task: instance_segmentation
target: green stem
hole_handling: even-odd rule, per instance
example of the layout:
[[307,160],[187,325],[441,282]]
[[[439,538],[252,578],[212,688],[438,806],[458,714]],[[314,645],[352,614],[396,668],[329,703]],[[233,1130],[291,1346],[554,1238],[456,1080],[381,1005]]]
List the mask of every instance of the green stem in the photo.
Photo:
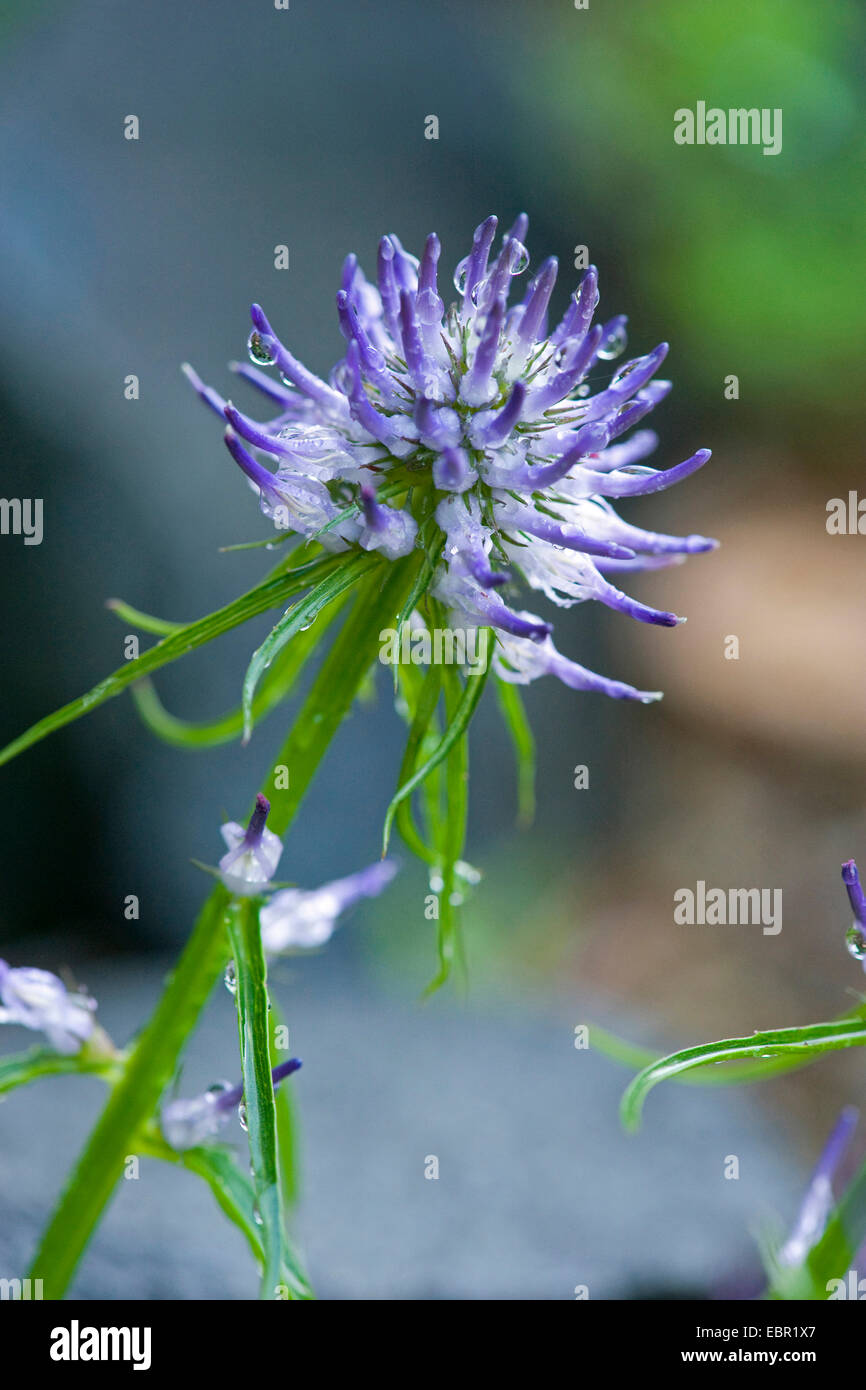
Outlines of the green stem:
[[125,1159],[134,1149],[136,1132],[155,1109],[163,1091],[173,1076],[182,1047],[196,1023],[218,972],[224,967],[227,951],[224,913],[230,896],[220,884],[206,902],[185,950],[152,1017],[131,1054],[122,1079],[116,1085],[61,1196],[60,1203],[35,1255],[32,1277],[43,1279],[43,1296],[48,1299],[62,1298],[79,1260],[121,1174]]
[[[174,1075],[180,1054],[228,957],[225,915],[230,896],[220,884],[212,892],[152,1018],[136,1042],[122,1079],[118,1082],[71,1175],[34,1258],[32,1277],[42,1277],[45,1298],[62,1298],[120,1176],[125,1158],[134,1148],[137,1134],[154,1112],[164,1089]],[[380,629],[390,626],[411,581],[410,561],[388,565],[384,580],[379,568],[363,581],[358,599],[330,651],[271,770],[267,791],[272,803],[269,825],[280,835],[288,828],[327,748],[347,711],[374,655]]]

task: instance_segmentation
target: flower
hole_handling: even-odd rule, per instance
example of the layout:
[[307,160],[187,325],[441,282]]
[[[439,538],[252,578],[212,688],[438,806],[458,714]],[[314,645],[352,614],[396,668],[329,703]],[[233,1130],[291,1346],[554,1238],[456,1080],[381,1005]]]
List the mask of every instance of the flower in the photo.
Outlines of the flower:
[[[243,1101],[243,1084],[232,1087],[227,1081],[216,1084],[203,1094],[191,1099],[179,1099],[168,1103],[162,1110],[161,1125],[164,1136],[173,1149],[183,1151],[203,1143],[217,1134],[232,1113],[240,1107]],[[302,1063],[297,1057],[280,1064],[272,1070],[272,1081],[275,1088],[282,1079],[301,1068]]]
[[[290,949],[320,946],[330,939],[339,916],[361,899],[377,896],[395,876],[397,865],[385,859],[354,874],[310,890],[288,888],[275,892],[261,908],[259,916],[264,948],[267,955],[275,955]],[[272,887],[271,878],[282,855],[283,845],[278,836],[265,827],[271,804],[260,792],[256,798],[256,805],[247,829],[234,822],[223,824],[221,832],[230,850],[219,862],[220,877],[232,893],[239,897],[266,894]]]
[[59,1053],[70,1054],[78,1052],[94,1031],[96,1001],[82,994],[70,992],[59,978],[50,972],[30,967],[13,967],[0,958],[0,1023],[13,1023],[46,1034],[51,1044]]
[[[619,519],[608,500],[662,491],[702,467],[711,454],[704,448],[673,468],[655,471],[642,463],[658,442],[648,429],[629,433],[668,393],[672,383],[654,378],[667,353],[666,343],[624,364],[596,391],[586,379],[625,347],[625,318],[593,326],[598,276],[590,266],[558,326],[549,330],[546,316],[558,269],[553,257],[540,265],[520,303],[508,306],[511,281],[528,267],[527,218],[522,213],[494,252],[495,216],[482,222],[453,278],[458,298],[447,310],[438,284],[439,239],[430,234],[419,262],[390,234],[379,243],[376,287],[366,279],[353,254],[344,264],[336,311],[347,348],[326,382],[311,374],[280,341],[260,306],[253,305],[249,353],[254,365],[234,364],[234,369],[274,402],[274,418],[259,424],[207,387],[189,366],[183,368],[206,404],[228,422],[224,442],[275,523],[335,549],[357,546],[396,559],[434,541],[432,526],[441,529],[441,554],[429,587],[460,625],[492,626],[500,641],[495,664],[500,678],[521,684],[551,673],[573,687],[646,702],[660,697],[592,673],[555,650],[548,621],[508,604],[499,590],[517,577],[561,607],[593,599],[642,621],[671,627],[683,620],[629,599],[616,585],[617,574],[668,564],[717,544],[699,535],[679,537],[642,530]],[[259,369],[275,366],[277,381]]]
[[792,1231],[776,1256],[780,1265],[797,1267],[802,1264],[813,1247],[821,1238],[834,1205],[832,1183],[858,1122],[859,1113],[856,1107],[849,1106],[842,1111],[813,1172]]
[[261,910],[260,919],[263,946],[267,955],[276,955],[291,949],[305,949],[323,945],[332,935],[340,915],[361,899],[377,896],[396,874],[396,864],[386,860],[374,864],[365,869],[312,890],[288,889],[277,892]]
[[863,963],[864,970],[866,970],[866,896],[861,885],[855,860],[849,860],[842,865],[842,876],[854,915],[854,921],[848,930],[846,937],[847,948],[852,956]]
[[256,799],[256,805],[246,830],[236,822],[228,822],[221,827],[221,833],[230,850],[219,861],[220,874],[226,887],[237,896],[253,896],[266,889],[282,855],[283,845],[278,836],[265,827],[271,804],[260,792]]

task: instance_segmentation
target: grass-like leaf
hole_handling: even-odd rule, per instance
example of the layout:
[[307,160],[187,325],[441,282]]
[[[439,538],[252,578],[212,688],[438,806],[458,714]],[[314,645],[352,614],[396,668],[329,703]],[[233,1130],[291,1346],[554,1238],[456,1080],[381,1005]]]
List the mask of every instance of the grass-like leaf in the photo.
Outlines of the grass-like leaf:
[[[192,751],[223,745],[239,738],[243,731],[243,710],[240,705],[216,720],[199,722],[178,718],[166,710],[149,678],[145,678],[131,687],[132,697],[143,723],[160,740],[173,746]],[[298,632],[291,643],[281,652],[255,696],[252,711],[255,722],[259,723],[287,697],[307,659],[339,612],[346,597],[345,593],[338,596],[320,615],[315,628]]]
[[360,552],[343,561],[329,573],[302,599],[288,610],[273,628],[263,643],[253,654],[244,679],[242,697],[243,725],[243,741],[247,743],[252,731],[254,714],[253,701],[259,681],[278,655],[296,634],[313,624],[321,611],[366,575],[383,564],[381,557],[371,552]]
[[497,679],[496,686],[500,708],[513,745],[517,769],[518,793],[518,823],[527,827],[534,820],[536,800],[535,789],[536,765],[535,741],[531,725],[527,717],[518,687],[512,683]]
[[[260,1226],[256,1218],[256,1199],[253,1183],[240,1167],[232,1151],[226,1146],[217,1144],[197,1147],[181,1152],[174,1151],[151,1126],[146,1137],[137,1146],[142,1155],[162,1160],[184,1168],[207,1182],[221,1210],[245,1237],[258,1264],[263,1265],[264,1251]],[[287,1239],[284,1244],[280,1284],[286,1290],[287,1301],[312,1299],[313,1295],[299,1256]]]
[[[387,810],[384,827],[382,857],[386,854],[397,809],[447,756],[457,742],[467,730],[483,693],[490,667],[486,667],[477,673],[468,675],[460,698],[435,750],[398,789]],[[482,629],[488,634],[485,640],[489,641],[492,635],[489,629]]]
[[[632,1131],[638,1129],[644,1103],[650,1090],[662,1081],[673,1078],[679,1079],[693,1069],[721,1063],[760,1059],[772,1064],[783,1059],[796,1066],[814,1061],[826,1052],[866,1045],[866,1018],[862,1009],[855,1013],[835,1021],[774,1031],[756,1032],[747,1037],[729,1039],[685,1049],[657,1060],[644,1068],[633,1080],[624,1093],[621,1104],[621,1119],[625,1128]],[[747,1079],[758,1079],[757,1071]],[[770,1068],[765,1074],[773,1074]]]
[[117,1075],[122,1064],[119,1058],[99,1056],[86,1050],[70,1055],[61,1054],[49,1048],[38,1047],[0,1059],[0,1095],[38,1079],[50,1076],[75,1074],[79,1075],[88,1074],[111,1078]]
[[237,976],[236,997],[244,1094],[245,1122],[248,1134],[256,1209],[260,1222],[263,1258],[260,1297],[269,1301],[276,1296],[285,1259],[285,1228],[278,1155],[275,1099],[271,1072],[269,1010],[266,967],[259,922],[259,899],[247,898],[235,902],[228,913],[228,930]]
[[89,691],[39,721],[0,751],[0,765],[4,764],[42,739],[86,714],[120,693],[142,677],[174,661],[272,607],[278,606],[294,595],[319,582],[340,563],[342,557],[326,556],[294,569],[282,568],[254,588],[224,607],[192,623],[174,629],[152,648],[135,659],[126,662]]

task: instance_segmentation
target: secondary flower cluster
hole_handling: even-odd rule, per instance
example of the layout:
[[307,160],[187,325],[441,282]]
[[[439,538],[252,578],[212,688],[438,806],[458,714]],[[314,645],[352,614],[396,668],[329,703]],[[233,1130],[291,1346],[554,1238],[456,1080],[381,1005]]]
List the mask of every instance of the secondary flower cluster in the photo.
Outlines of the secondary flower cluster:
[[[550,330],[547,312],[558,270],[554,257],[541,264],[519,303],[508,305],[512,282],[530,262],[524,243],[529,220],[522,214],[495,248],[497,219],[489,216],[475,231],[472,248],[454,272],[457,300],[446,309],[438,279],[439,239],[431,233],[419,261],[391,234],[379,243],[376,284],[367,281],[353,254],[345,261],[336,309],[347,349],[326,382],[311,374],[280,341],[260,306],[253,305],[249,352],[254,365],[232,364],[273,402],[276,414],[264,423],[254,421],[184,368],[203,400],[228,423],[224,441],[276,525],[338,549],[355,545],[395,559],[433,541],[429,527],[439,526],[442,539],[431,589],[461,625],[492,626],[499,640],[496,663],[500,677],[521,684],[550,672],[574,688],[647,701],[659,696],[587,671],[555,650],[548,621],[504,601],[501,591],[515,576],[562,607],[592,598],[642,621],[673,627],[682,619],[632,600],[615,585],[618,574],[664,565],[717,544],[699,535],[679,537],[639,529],[618,518],[609,500],[659,492],[691,474],[710,458],[705,448],[674,467],[659,472],[642,464],[658,443],[652,431],[629,433],[671,390],[671,382],[655,379],[668,345],[625,363],[597,391],[587,380],[625,348],[625,317],[592,325],[598,297],[596,268],[588,268],[561,321]],[[275,366],[278,380],[259,370]]]

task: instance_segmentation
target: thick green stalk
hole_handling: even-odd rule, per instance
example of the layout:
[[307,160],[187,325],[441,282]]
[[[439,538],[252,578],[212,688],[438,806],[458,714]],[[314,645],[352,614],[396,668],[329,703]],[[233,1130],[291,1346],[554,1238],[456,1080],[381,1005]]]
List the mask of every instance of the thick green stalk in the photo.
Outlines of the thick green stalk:
[[[154,1112],[202,1008],[228,958],[225,916],[229,896],[220,884],[212,892],[152,1018],[136,1042],[122,1079],[118,1082],[66,1186],[33,1261],[33,1277],[42,1278],[45,1298],[62,1298],[120,1175],[125,1157],[135,1149],[136,1136]],[[415,565],[409,560],[377,569],[361,583],[359,597],[331,649],[288,736],[278,754],[266,787],[272,806],[269,825],[282,835],[291,823],[319,763],[350,706],[377,649],[379,630],[391,624],[411,583]]]

